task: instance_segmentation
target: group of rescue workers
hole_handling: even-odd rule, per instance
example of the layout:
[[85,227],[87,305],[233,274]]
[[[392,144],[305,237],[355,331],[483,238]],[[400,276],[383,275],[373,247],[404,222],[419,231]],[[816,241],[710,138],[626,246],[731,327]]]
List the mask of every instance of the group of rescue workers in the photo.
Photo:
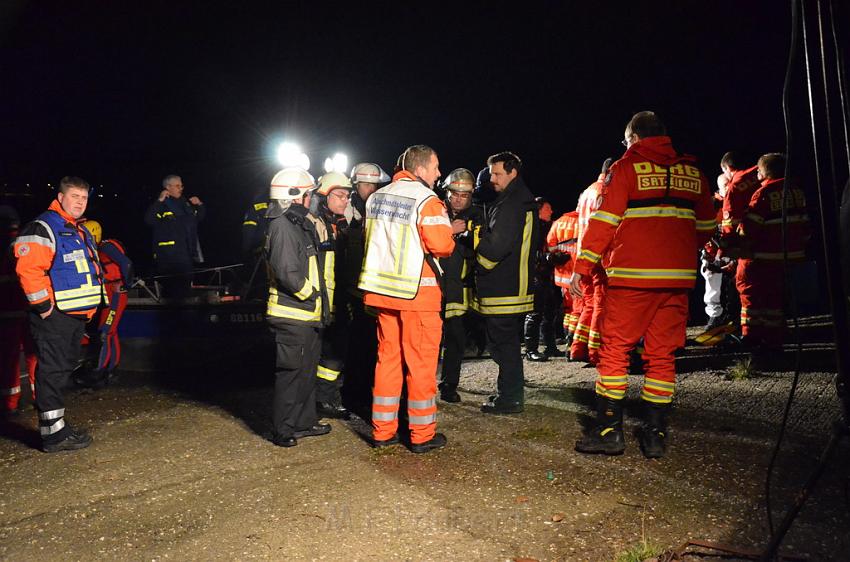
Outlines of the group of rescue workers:
[[[524,411],[523,333],[528,361],[563,357],[596,365],[597,424],[574,447],[581,453],[621,454],[624,450],[623,406],[633,350],[642,348],[644,423],[638,439],[648,459],[665,455],[667,416],[676,385],[674,351],[684,346],[689,292],[696,282],[698,249],[702,248],[702,273],[706,277],[707,333],[735,324],[731,293],[740,294],[740,324],[745,347],[759,352],[776,350],[784,335],[782,261],[802,260],[809,232],[803,191],[792,185],[783,192],[784,156],[773,153],[762,156],[755,167],[744,167],[731,152],[722,158],[722,190],[714,197],[693,156],[676,152],[661,120],[653,112],[640,112],[627,123],[623,143],[627,150],[619,160],[607,159],[596,181],[581,194],[576,208],[552,222],[552,204],[533,195],[523,180],[521,159],[510,151],[492,155],[477,177],[468,169],[454,169],[441,182],[438,154],[426,145],[412,145],[399,156],[392,178],[376,163],[360,163],[349,175],[330,171],[316,181],[305,168],[288,167],[273,176],[268,196],[255,199],[243,220],[243,252],[253,272],[264,267],[268,281],[266,317],[277,342],[271,440],[278,446],[294,447],[299,439],[331,432],[321,418],[349,418],[349,408],[363,408],[371,418],[373,447],[384,447],[403,442],[416,454],[442,448],[448,439],[436,431],[437,399],[459,403],[459,376],[468,336],[482,325],[490,355],[498,366],[497,392],[480,406],[486,414],[516,414]],[[108,334],[131,276],[118,241],[100,241],[99,229],[83,219],[89,185],[79,178],[64,178],[52,207],[19,233],[8,228],[16,259],[3,261],[4,282],[17,276],[24,293],[13,344],[3,347],[4,374],[14,355],[16,377],[20,347],[28,326],[35,347],[25,346],[45,452],[88,447],[91,437],[65,423],[61,387],[72,368],[85,323],[101,307],[100,324]],[[204,207],[198,198],[183,199],[181,178],[169,175],[145,219],[154,229],[154,252],[169,257],[158,272],[181,278],[202,260],[196,226]],[[723,290],[713,277],[735,269],[735,291]],[[104,345],[99,370],[106,371],[119,348]],[[562,330],[569,351],[557,350],[557,329]],[[17,396],[11,391],[5,406],[17,407]],[[183,295],[186,286],[170,286],[172,294]],[[725,291],[725,312],[717,303]]]

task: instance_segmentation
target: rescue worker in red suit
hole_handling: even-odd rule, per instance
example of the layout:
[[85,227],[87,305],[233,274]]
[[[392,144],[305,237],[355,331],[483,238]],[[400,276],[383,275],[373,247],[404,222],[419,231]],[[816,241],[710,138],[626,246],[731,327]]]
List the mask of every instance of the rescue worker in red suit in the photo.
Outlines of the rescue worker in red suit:
[[441,400],[454,403],[460,402],[461,398],[457,391],[461,366],[467,341],[466,334],[467,319],[471,297],[472,264],[475,246],[484,219],[483,208],[472,205],[475,178],[469,169],[459,168],[450,172],[441,186],[447,191],[446,204],[450,220],[461,220],[467,222],[467,229],[455,237],[456,244],[451,256],[438,260],[444,273],[443,280],[444,307],[443,312],[443,345],[444,349],[440,382],[438,386]]
[[375,370],[372,410],[373,445],[379,447],[398,444],[398,417],[403,381],[407,389],[407,410],[410,433],[410,451],[422,453],[445,446],[447,438],[436,430],[436,375],[442,327],[440,315],[442,296],[437,259],[448,257],[454,249],[453,230],[445,206],[433,192],[433,187],[440,174],[437,153],[425,144],[408,147],[400,159],[402,170],[395,174],[391,183],[375,192],[366,203],[366,253],[358,287],[365,292],[364,303],[378,309],[378,358]]
[[15,263],[12,250],[13,241],[17,238],[20,222],[17,212],[9,205],[0,205],[0,262],[0,400],[0,416],[6,417],[18,414],[21,395],[20,356],[23,348],[30,387],[34,393],[35,371],[37,362],[34,347],[27,320],[28,304],[15,273]]
[[89,345],[92,339],[99,339],[99,344],[97,363],[94,369],[75,378],[76,384],[95,388],[103,386],[114,376],[114,372],[120,362],[121,350],[118,329],[128,298],[127,290],[134,278],[133,264],[127,256],[123,244],[117,240],[111,239],[102,240],[102,226],[96,220],[86,220],[82,225],[91,235],[97,245],[99,259],[103,269],[104,285],[110,304],[100,311],[96,335],[85,334],[83,345]]
[[640,439],[644,455],[652,459],[665,454],[666,416],[675,388],[674,350],[684,345],[688,308],[688,290],[693,288],[697,276],[695,253],[707,240],[715,228],[715,215],[707,180],[694,165],[695,159],[674,149],[663,124],[653,112],[642,112],[633,116],[625,130],[626,154],[609,169],[605,199],[591,218],[584,234],[571,285],[574,297],[583,294],[582,282],[605,254],[608,285],[601,327],[602,342],[596,387],[598,424],[576,444],[576,450],[583,453],[622,454],[625,448],[622,423],[622,406],[627,388],[630,350],[644,337],[647,366],[641,397],[648,410]]
[[[786,258],[789,264],[798,263],[805,259],[805,247],[811,234],[804,191],[790,182],[785,193],[785,156],[778,153],[762,155],[758,162],[758,175],[761,185],[754,193],[738,229],[741,249],[735,282],[741,297],[741,325],[744,344],[753,351],[754,358],[759,361],[776,352],[780,353],[785,329],[784,304],[784,277],[783,262]],[[787,248],[783,247],[783,228],[782,205],[784,197],[786,212],[786,236]]]
[[[607,276],[601,263],[597,263],[589,275],[583,279],[584,284],[581,299],[580,315],[577,319],[569,355],[570,361],[584,361],[594,365],[598,363],[601,344],[600,323],[605,292],[607,285]],[[580,196],[577,207],[578,217],[577,239],[578,237],[577,252],[581,251],[583,236],[587,229],[590,218],[602,202],[605,189],[604,181],[609,168],[613,162],[613,158],[608,158],[604,162],[597,180],[585,189]]]
[[16,272],[30,306],[29,319],[38,359],[36,374],[36,403],[43,451],[48,452],[80,449],[89,446],[93,438],[86,433],[73,427],[65,421],[65,405],[62,393],[77,362],[85,323],[92,318],[106,297],[102,282],[102,274],[94,241],[88,232],[78,224],[87,206],[90,185],[82,178],[65,176],[61,181],[59,192],[47,211],[23,229],[15,242]]
[[321,330],[328,325],[330,318],[330,301],[328,293],[328,277],[334,273],[326,270],[324,253],[328,237],[322,221],[309,213],[305,199],[315,184],[313,177],[302,168],[288,167],[275,174],[270,185],[270,203],[267,215],[269,220],[265,246],[269,284],[266,318],[274,335],[276,344],[275,381],[272,408],[273,444],[282,447],[295,447],[299,439],[327,434],[331,431],[331,425],[319,423],[316,408],[316,374],[321,351]]
[[576,232],[578,220],[578,214],[575,210],[564,214],[552,223],[546,238],[547,250],[552,256],[554,266],[553,271],[553,281],[562,293],[564,313],[563,324],[568,346],[572,337],[569,327],[572,322],[574,312],[573,307],[573,300],[569,292],[569,282],[572,274],[574,260],[576,256]]

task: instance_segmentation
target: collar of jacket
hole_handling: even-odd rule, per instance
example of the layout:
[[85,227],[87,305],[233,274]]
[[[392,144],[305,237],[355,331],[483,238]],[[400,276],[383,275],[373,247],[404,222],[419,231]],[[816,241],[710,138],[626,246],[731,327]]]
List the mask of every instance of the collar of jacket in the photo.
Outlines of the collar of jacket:
[[76,227],[78,223],[77,219],[75,219],[68,214],[61,206],[58,199],[54,199],[49,206],[48,210],[53,211],[57,213],[68,223]]
[[738,170],[734,172],[731,179],[729,183],[732,184],[739,182],[744,176],[758,170],[758,166],[756,165],[742,170]]
[[766,178],[761,182],[761,187],[763,188],[775,183],[778,183],[784,181],[784,178],[776,178],[772,179]]
[[696,158],[691,155],[678,153],[673,146],[669,136],[655,136],[643,138],[629,147],[623,157],[628,156],[633,153],[651,162],[664,166],[668,166],[683,162],[695,162]]
[[284,214],[295,224],[301,225],[308,229],[307,225],[313,226],[306,221],[309,212],[307,208],[300,204],[291,204]]
[[422,184],[425,188],[432,189],[426,183],[426,182],[411,172],[406,170],[402,170],[393,175],[392,181],[395,182],[401,180],[408,180],[418,182]]
[[500,204],[514,193],[527,188],[522,177],[518,174],[508,185],[505,190],[499,193],[494,202],[494,205],[498,205]]

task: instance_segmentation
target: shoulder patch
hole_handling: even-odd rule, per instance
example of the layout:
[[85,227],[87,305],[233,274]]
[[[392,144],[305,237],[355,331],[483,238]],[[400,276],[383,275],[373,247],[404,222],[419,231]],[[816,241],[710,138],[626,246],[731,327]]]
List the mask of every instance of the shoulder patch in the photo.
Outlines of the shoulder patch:
[[17,251],[17,256],[20,257],[27,255],[29,253],[30,249],[28,244],[22,244],[18,246]]

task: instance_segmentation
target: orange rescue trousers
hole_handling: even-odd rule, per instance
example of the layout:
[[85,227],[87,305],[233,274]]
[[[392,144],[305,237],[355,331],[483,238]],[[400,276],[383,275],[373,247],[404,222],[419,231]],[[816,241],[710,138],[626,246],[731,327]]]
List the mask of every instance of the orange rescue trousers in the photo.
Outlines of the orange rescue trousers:
[[3,400],[0,404],[0,411],[12,411],[18,408],[21,395],[20,358],[22,350],[24,354],[30,386],[34,399],[35,383],[35,373],[37,362],[34,343],[30,334],[27,318],[0,319],[0,396]]
[[436,401],[437,381],[436,376],[442,330],[442,322],[439,312],[380,309],[377,320],[378,356],[375,372],[372,413],[373,437],[376,441],[388,440],[397,434],[398,426],[398,411],[400,406],[403,377],[407,387],[407,411],[412,444],[420,444],[432,440],[436,431]]
[[606,292],[601,324],[602,342],[598,367],[599,378],[596,384],[596,394],[615,400],[623,399],[626,393],[628,381],[629,353],[637,344],[643,336],[646,348],[643,357],[647,367],[641,398],[655,404],[667,404],[671,402],[675,386],[675,349],[684,346],[688,313],[688,289],[638,289],[619,287],[609,287]]

